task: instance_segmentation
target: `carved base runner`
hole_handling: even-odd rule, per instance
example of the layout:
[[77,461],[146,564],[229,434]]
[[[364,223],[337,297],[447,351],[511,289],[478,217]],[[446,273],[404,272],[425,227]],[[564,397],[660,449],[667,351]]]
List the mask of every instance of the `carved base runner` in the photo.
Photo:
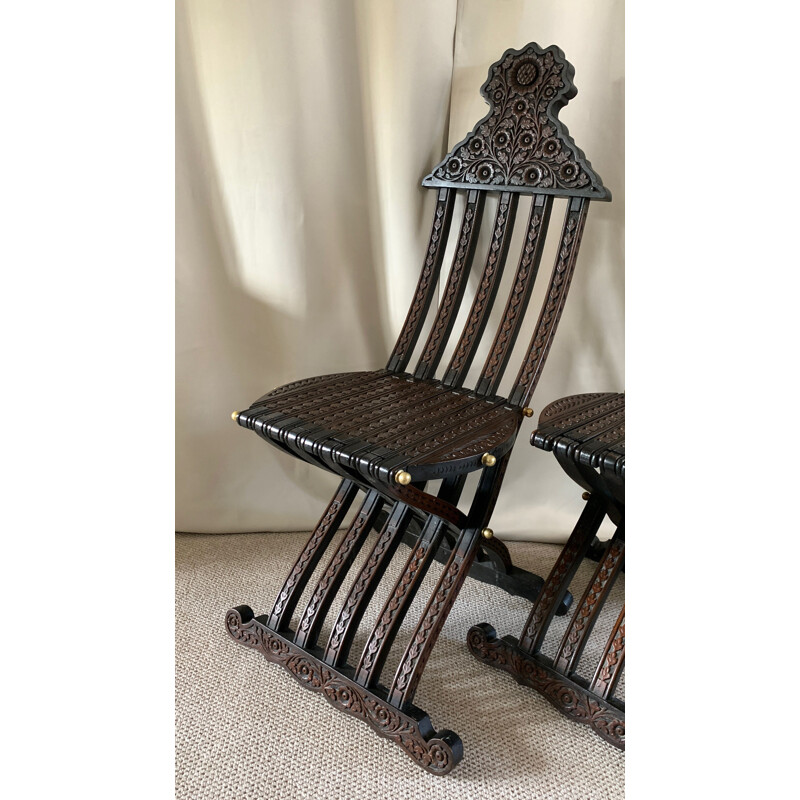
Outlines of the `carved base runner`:
[[520,649],[516,639],[510,636],[499,639],[495,631],[490,625],[483,623],[470,629],[467,640],[470,650],[479,661],[509,673],[518,683],[531,687],[541,694],[559,711],[574,720],[588,725],[607,741],[623,750],[625,749],[625,711],[610,704],[546,664],[543,656],[530,654]]
[[399,745],[418,764],[430,773],[441,775],[448,774],[463,756],[463,746],[459,737],[450,730],[435,732],[427,714],[411,706],[404,713],[389,704],[374,691],[370,691],[357,684],[337,670],[319,660],[269,628],[263,623],[264,617],[256,619],[250,606],[242,605],[229,610],[225,620],[228,633],[236,641],[246,646],[260,651],[269,661],[282,665],[300,684],[313,691],[322,693],[333,706],[367,723],[375,732]]

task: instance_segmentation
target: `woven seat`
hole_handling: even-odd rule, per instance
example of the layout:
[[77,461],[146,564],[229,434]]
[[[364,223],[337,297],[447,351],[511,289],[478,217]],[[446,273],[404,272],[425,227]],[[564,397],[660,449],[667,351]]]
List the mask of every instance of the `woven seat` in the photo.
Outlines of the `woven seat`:
[[477,397],[473,391],[448,387],[436,381],[414,379],[411,375],[379,371],[343,373],[294,382],[266,394],[240,415],[240,423],[293,454],[330,468],[355,472],[353,477],[378,479],[394,488],[394,474],[401,469],[407,471],[414,482],[477,469],[485,453],[500,457],[511,448],[522,417],[521,410],[508,405],[504,399]]

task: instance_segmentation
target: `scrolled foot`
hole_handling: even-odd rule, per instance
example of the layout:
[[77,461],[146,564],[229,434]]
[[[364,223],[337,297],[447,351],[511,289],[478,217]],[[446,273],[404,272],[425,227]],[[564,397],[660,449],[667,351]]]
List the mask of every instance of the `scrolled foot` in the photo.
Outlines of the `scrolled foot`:
[[225,620],[226,629],[231,638],[247,646],[252,647],[257,649],[261,647],[261,640],[259,634],[259,630],[253,626],[254,614],[253,610],[247,605],[242,605],[233,608],[227,612]]

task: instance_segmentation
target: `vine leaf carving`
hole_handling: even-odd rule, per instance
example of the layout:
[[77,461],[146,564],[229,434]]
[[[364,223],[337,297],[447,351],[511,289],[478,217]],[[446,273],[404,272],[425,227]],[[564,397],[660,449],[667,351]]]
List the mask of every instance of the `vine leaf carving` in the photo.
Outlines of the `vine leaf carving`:
[[426,715],[421,712],[415,717],[401,711],[287,640],[254,618],[252,610],[247,606],[239,606],[227,612],[225,624],[228,633],[235,641],[261,652],[269,661],[282,665],[303,686],[324,695],[327,701],[337,708],[365,722],[378,734],[396,743],[416,762],[427,771],[439,775],[448,774],[463,756],[463,745],[457,734],[447,730],[435,731]]
[[573,83],[574,69],[557,46],[544,48],[532,43],[520,50],[507,50],[498,62],[492,65],[481,91],[491,110],[475,127],[434,169],[422,182],[427,186],[458,186],[470,188],[484,187],[504,191],[527,191],[610,200],[611,196],[598,175],[558,118],[558,112],[578,93]]
[[467,640],[469,649],[478,660],[507,672],[519,683],[534,688],[560,712],[574,720],[588,725],[604,739],[620,749],[625,750],[625,715],[623,711],[589,692],[566,677],[543,663],[535,656],[519,649],[515,644],[498,638],[494,629],[485,622],[469,629]]

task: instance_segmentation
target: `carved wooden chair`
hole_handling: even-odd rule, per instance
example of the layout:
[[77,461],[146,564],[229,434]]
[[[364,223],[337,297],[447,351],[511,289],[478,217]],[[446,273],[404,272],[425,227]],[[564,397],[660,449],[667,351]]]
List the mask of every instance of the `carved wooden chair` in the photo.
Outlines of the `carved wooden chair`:
[[[462,742],[452,731],[435,732],[427,715],[413,705],[414,695],[432,649],[476,555],[513,571],[508,552],[487,527],[502,483],[509,456],[547,357],[570,285],[590,200],[610,200],[610,194],[558,118],[558,111],[577,93],[572,82],[574,70],[557,47],[509,50],[491,68],[481,91],[491,110],[422,182],[436,192],[433,226],[419,282],[405,322],[385,370],[317,376],[274,389],[232,417],[281,450],[341,476],[342,481],[284,583],[270,612],[257,617],[246,604],[228,611],[225,623],[230,636],[284,667],[305,686],[319,692],[337,708],[366,721],[377,733],[399,744],[421,766],[432,773],[447,774],[462,757]],[[555,197],[568,200],[556,260],[534,333],[507,398],[497,394],[530,300]],[[497,296],[522,194],[532,196],[520,257],[503,315],[477,382],[468,388],[465,382]],[[489,249],[467,320],[445,368],[439,368],[466,290],[488,193],[499,196]],[[389,651],[436,552],[446,555],[445,565],[393,676],[381,676]],[[365,610],[402,539],[413,531],[413,548],[361,652],[350,652]],[[319,638],[331,605],[373,527],[379,534],[335,617],[327,642]],[[455,237],[454,255],[442,296],[415,367],[409,366],[433,300],[448,240]],[[292,630],[292,616],[314,571],[329,548],[329,561]],[[480,477],[467,511],[458,508],[467,475],[479,470]],[[359,508],[342,539],[334,546],[334,535],[358,496]],[[465,194],[463,217],[456,231],[451,231],[455,197]],[[442,480],[437,492],[426,491],[427,481]]]
[[[541,413],[538,428],[530,438],[535,447],[553,451],[564,471],[585,489],[586,506],[532,608],[519,640],[509,635],[499,639],[494,629],[487,622],[469,629],[468,647],[480,661],[510,673],[520,683],[534,688],[566,716],[591,726],[600,736],[621,749],[625,749],[625,725],[624,702],[614,697],[625,664],[625,611],[624,603],[597,662],[584,667],[581,658],[614,584],[624,566],[625,451],[624,442],[624,394],[576,394],[548,405]],[[562,635],[554,657],[546,656],[541,650],[557,607],[585,556],[600,562]],[[606,514],[617,526],[612,538],[599,547],[596,534]]]

